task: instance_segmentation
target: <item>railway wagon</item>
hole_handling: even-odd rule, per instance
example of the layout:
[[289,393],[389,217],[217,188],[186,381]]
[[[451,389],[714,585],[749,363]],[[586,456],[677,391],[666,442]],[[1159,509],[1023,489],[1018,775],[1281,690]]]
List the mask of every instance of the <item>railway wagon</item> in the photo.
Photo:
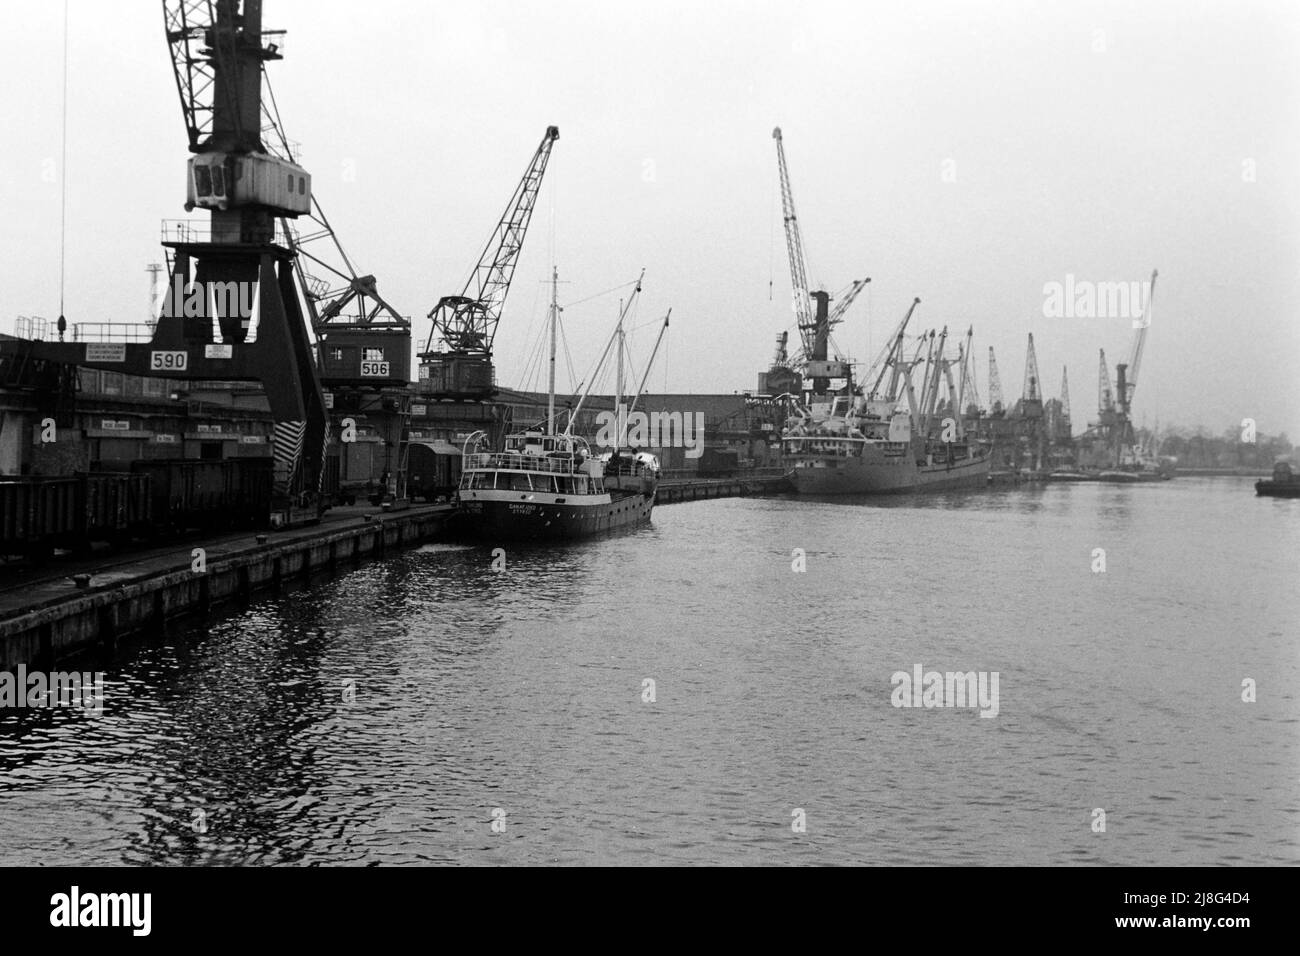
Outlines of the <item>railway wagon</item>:
[[57,547],[84,549],[93,541],[120,541],[146,528],[151,520],[150,482],[147,476],[113,473],[78,473],[68,476],[48,477],[40,476],[0,477],[0,553],[7,555],[47,556]]
[[262,528],[269,524],[273,489],[273,461],[269,458],[238,458],[223,460],[154,459],[134,461],[131,466],[133,474],[149,476],[152,522],[155,527],[182,531],[191,529],[212,530]]

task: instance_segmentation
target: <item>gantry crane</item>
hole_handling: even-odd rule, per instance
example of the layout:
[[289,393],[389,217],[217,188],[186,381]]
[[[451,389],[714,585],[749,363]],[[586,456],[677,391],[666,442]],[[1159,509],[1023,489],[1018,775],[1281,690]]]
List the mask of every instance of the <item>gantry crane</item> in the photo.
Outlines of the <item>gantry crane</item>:
[[[311,176],[301,165],[269,153],[261,139],[261,81],[264,64],[279,60],[283,31],[262,30],[262,0],[163,0],[164,24],[188,138],[187,210],[207,210],[209,223],[163,224],[172,280],[149,341],[109,342],[87,340],[21,343],[33,359],[135,375],[197,380],[260,380],[274,420],[275,489],[272,521],[279,524],[318,519],[328,421],[295,279],[295,254],[277,236],[276,221],[306,215],[311,209]],[[201,288],[207,294],[184,294]]]
[[808,286],[806,260],[784,150],[782,132],[778,126],[772,134],[776,144],[784,225],[792,284],[792,305],[801,339],[802,349],[796,364],[811,376],[813,393],[823,394],[828,390],[830,378],[848,378],[849,367],[847,361],[830,362],[828,352],[831,328],[842,319],[843,315],[870,279],[855,280],[846,292],[842,294],[834,312],[829,309],[830,295],[824,291],[811,291]]
[[[558,127],[549,126],[460,295],[442,297],[428,314],[434,324],[421,359],[419,388],[422,394],[456,398],[484,398],[495,391],[491,351],[502,311],[554,143],[559,139]],[[440,340],[441,348],[434,350],[435,340]]]

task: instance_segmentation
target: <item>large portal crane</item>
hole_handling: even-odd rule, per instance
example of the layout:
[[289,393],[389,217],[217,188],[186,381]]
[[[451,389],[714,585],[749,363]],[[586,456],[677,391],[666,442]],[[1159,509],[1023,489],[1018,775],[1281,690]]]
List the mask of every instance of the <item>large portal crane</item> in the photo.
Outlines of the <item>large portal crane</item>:
[[784,149],[781,129],[777,126],[772,134],[776,144],[785,236],[792,281],[792,304],[803,347],[803,356],[805,360],[812,358],[815,350],[815,324],[806,275],[806,264],[801,234],[796,213]]
[[843,294],[833,311],[828,308],[830,296],[824,291],[811,291],[808,286],[806,263],[801,232],[795,207],[781,129],[777,126],[772,134],[776,144],[784,226],[792,285],[792,305],[803,348],[796,364],[811,374],[813,392],[825,393],[831,378],[847,377],[847,364],[840,362],[827,363],[830,328],[838,322],[870,279],[854,280],[848,291]]
[[[492,346],[502,311],[554,143],[559,139],[558,127],[548,127],[461,294],[442,297],[428,315],[434,323],[421,358],[420,385],[424,393],[457,397],[486,396],[493,392]],[[442,348],[434,351],[435,338],[441,340]]]

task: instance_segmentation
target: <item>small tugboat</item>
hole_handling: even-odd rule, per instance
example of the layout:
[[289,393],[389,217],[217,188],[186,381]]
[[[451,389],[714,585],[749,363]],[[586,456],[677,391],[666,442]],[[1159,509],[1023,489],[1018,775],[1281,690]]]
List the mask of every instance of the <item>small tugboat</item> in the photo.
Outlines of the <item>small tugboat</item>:
[[1290,463],[1282,460],[1274,465],[1272,479],[1262,479],[1256,482],[1255,487],[1257,496],[1293,498],[1300,497],[1300,477],[1295,474]]
[[[479,431],[467,437],[462,450],[462,471],[453,529],[462,535],[480,540],[519,539],[544,540],[576,539],[641,523],[650,517],[655,501],[660,470],[657,456],[615,448],[601,457],[594,456],[586,440],[572,433],[573,424],[586,399],[586,392],[571,415],[564,433],[555,433],[555,325],[560,311],[554,295],[559,276],[553,275],[553,293],[550,314],[550,370],[547,420],[541,425],[508,435],[500,452],[490,450],[487,433]],[[624,309],[613,338],[622,347]],[[615,408],[621,407],[621,379]]]

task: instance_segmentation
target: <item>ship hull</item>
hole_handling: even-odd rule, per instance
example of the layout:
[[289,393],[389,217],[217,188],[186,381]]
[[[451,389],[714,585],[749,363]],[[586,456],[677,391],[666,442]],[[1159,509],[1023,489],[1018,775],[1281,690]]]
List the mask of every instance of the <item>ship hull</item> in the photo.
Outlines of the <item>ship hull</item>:
[[920,465],[909,455],[890,457],[867,455],[860,457],[798,459],[792,472],[793,483],[800,494],[823,495],[885,494],[981,487],[987,486],[990,461],[987,457],[965,459],[948,464]]
[[1109,470],[1100,472],[1095,480],[1103,482],[1125,484],[1144,483],[1150,483],[1169,480],[1170,476],[1166,474],[1155,472],[1138,472]]
[[449,529],[458,537],[475,540],[575,540],[638,525],[649,520],[655,501],[654,492],[626,491],[615,490],[609,494],[586,496],[590,501],[579,500],[581,496],[523,495],[517,492],[483,490],[463,492]]
[[1265,479],[1256,482],[1255,487],[1257,496],[1285,498],[1300,498],[1300,481],[1281,482]]

